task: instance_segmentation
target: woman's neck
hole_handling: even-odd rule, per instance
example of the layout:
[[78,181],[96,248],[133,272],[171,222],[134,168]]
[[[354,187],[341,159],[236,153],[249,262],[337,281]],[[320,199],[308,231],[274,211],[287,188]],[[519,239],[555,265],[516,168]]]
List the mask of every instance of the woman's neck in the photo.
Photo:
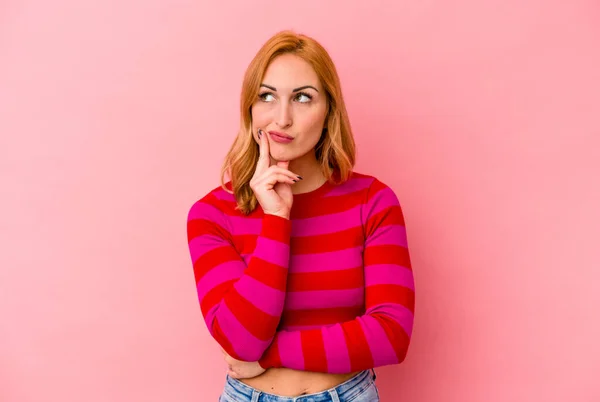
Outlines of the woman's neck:
[[320,165],[314,153],[309,153],[300,158],[290,161],[288,169],[304,178],[292,186],[292,190],[294,194],[305,193],[315,190],[322,186],[327,180],[323,175]]

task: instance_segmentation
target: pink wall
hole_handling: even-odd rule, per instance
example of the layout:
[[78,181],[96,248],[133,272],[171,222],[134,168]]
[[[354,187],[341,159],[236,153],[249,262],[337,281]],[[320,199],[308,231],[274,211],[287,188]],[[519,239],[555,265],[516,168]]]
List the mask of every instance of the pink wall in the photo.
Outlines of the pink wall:
[[314,36],[328,48],[339,69],[360,154],[357,170],[376,175],[396,189],[405,209],[418,288],[417,315],[413,344],[405,364],[378,370],[383,401],[600,401],[599,292],[600,182],[600,6],[595,1],[401,1],[375,7],[363,2],[304,1],[293,6],[282,2],[213,2],[209,9],[198,1],[3,1],[0,5],[0,183],[3,214],[0,224],[0,400],[10,402],[215,401],[223,382],[225,366],[200,317],[186,243],[185,220],[189,205],[218,183],[219,166],[237,127],[238,95],[244,68],[263,41],[278,30],[290,27]]

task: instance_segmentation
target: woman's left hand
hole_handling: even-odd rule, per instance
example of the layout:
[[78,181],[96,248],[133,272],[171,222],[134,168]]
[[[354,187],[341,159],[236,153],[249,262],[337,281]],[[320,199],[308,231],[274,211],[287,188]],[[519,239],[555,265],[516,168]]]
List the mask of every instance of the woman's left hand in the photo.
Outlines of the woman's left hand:
[[231,377],[237,379],[241,379],[252,378],[257,376],[265,372],[266,370],[260,366],[258,362],[248,362],[237,360],[232,357],[224,350],[222,350],[224,355],[225,361],[228,365],[228,370],[227,374]]

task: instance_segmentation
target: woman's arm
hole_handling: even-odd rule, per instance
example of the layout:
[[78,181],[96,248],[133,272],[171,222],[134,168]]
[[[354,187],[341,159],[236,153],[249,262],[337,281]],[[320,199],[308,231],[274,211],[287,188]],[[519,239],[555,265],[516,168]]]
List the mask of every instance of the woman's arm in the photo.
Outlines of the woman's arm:
[[284,304],[289,260],[289,247],[291,224],[289,220],[273,215],[264,215],[261,222],[261,229],[256,240],[256,246],[247,266],[232,244],[232,235],[228,219],[223,212],[216,207],[217,203],[214,195],[210,194],[194,204],[189,211],[187,223],[188,244],[193,266],[201,310],[210,333],[230,356],[242,361],[257,361],[272,341],[278,325]]
[[364,253],[365,293],[365,314],[350,321],[315,329],[277,332],[272,344],[258,362],[263,368],[276,367],[285,367],[299,370],[336,373],[347,373],[402,362],[406,355],[412,331],[414,312],[414,280],[407,246],[405,225],[400,205],[393,191],[376,179],[370,188],[363,214],[366,239]]

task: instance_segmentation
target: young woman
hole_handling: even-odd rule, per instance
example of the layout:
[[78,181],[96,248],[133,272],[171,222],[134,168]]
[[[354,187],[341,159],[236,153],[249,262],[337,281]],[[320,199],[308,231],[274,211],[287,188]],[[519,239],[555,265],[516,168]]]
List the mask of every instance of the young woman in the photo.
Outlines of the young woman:
[[373,367],[401,363],[406,355],[412,330],[414,307],[414,286],[403,215],[397,197],[390,188],[374,177],[352,171],[355,160],[355,147],[336,69],[325,49],[312,38],[286,31],[277,34],[264,44],[247,69],[241,95],[241,127],[223,166],[222,184],[193,205],[188,214],[188,240],[202,313],[210,333],[221,346],[229,367],[221,401],[352,401],[379,401]]

